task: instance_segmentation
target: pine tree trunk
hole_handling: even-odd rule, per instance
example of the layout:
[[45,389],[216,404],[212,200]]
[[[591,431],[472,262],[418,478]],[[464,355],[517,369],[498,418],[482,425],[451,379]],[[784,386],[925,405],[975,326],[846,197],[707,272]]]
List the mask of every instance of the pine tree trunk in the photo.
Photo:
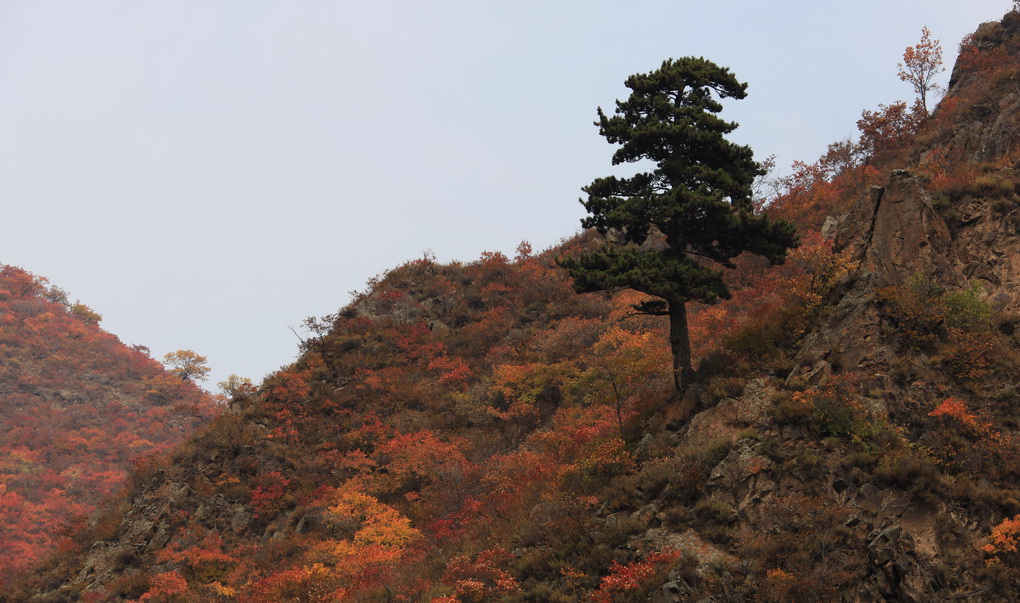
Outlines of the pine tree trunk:
[[691,365],[691,355],[685,301],[669,299],[668,308],[670,323],[670,343],[673,356],[673,370],[674,382],[677,392],[682,394],[688,387],[693,376],[693,371]]

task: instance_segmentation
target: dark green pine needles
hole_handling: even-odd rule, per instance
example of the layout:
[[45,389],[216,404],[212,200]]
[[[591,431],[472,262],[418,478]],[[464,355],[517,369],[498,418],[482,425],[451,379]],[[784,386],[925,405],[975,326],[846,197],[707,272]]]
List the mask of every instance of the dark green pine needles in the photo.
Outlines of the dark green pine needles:
[[582,220],[583,227],[617,233],[623,242],[561,263],[570,270],[577,292],[631,288],[655,297],[634,307],[641,313],[669,316],[676,391],[685,391],[693,375],[685,303],[692,300],[710,303],[730,295],[716,266],[734,268],[733,259],[744,251],[766,257],[773,265],[784,262],[787,250],[799,244],[793,225],[754,213],[751,197],[753,181],[762,171],[750,148],[725,139],[738,125],[719,118],[723,98],[743,99],[747,88],[726,69],[703,58],[666,59],[658,71],[630,76],[625,83],[632,92],[626,101],[617,101],[616,114],[609,118],[599,107],[597,127],[609,143],[620,145],[613,156],[613,165],[649,160],[656,168],[627,178],[600,177],[583,189],[589,198],[581,200],[590,215]]

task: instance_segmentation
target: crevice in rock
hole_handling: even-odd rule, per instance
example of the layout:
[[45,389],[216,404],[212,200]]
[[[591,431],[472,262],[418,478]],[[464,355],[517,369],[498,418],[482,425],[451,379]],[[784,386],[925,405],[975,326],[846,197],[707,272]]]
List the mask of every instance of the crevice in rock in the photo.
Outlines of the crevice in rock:
[[870,194],[872,198],[873,206],[871,220],[861,254],[861,259],[865,258],[872,245],[872,240],[875,232],[880,205],[885,192],[885,187],[881,187],[875,186],[870,189]]

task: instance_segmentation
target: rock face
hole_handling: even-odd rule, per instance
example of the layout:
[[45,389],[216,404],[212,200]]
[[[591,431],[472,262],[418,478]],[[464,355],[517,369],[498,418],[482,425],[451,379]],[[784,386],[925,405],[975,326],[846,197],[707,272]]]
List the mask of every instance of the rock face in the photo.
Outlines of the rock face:
[[[828,384],[838,373],[854,372],[857,400],[877,422],[902,416],[924,417],[931,407],[922,405],[959,391],[959,384],[920,355],[911,355],[890,331],[889,318],[882,312],[881,290],[892,287],[906,287],[918,274],[951,291],[979,284],[982,299],[996,312],[1003,331],[1012,332],[1020,312],[1020,175],[1011,156],[1020,146],[1020,84],[1014,68],[1008,80],[980,84],[973,68],[963,63],[955,68],[947,105],[968,103],[963,120],[935,133],[915,155],[916,166],[939,154],[983,166],[984,185],[975,180],[945,194],[937,193],[921,169],[895,169],[882,186],[873,187],[858,198],[846,215],[827,218],[824,230],[837,252],[848,253],[857,268],[837,292],[826,321],[806,337],[785,385],[811,389]],[[838,522],[864,552],[853,570],[861,578],[856,590],[838,595],[843,601],[929,601],[955,599],[996,600],[978,577],[983,567],[982,544],[1004,511],[923,496],[912,484],[924,482],[923,471],[906,472],[905,483],[870,481],[839,457],[847,452],[839,444],[828,450],[791,426],[778,426],[760,406],[760,392],[749,386],[742,396],[727,399],[691,418],[685,442],[698,447],[728,436],[734,448],[712,471],[706,490],[737,512],[731,529],[742,537],[770,529],[786,501],[799,500],[806,506],[814,497],[839,510]],[[973,39],[983,53],[1005,57],[1015,64],[1020,56],[1020,13],[1013,12],[1001,23],[983,24]],[[813,463],[798,462],[782,467],[759,441],[736,438],[752,426],[763,437],[778,436],[784,447],[817,456]],[[673,576],[651,598],[658,602],[690,600],[697,589]],[[1012,385],[990,381],[971,385],[966,394],[980,406],[983,392]],[[776,533],[796,527],[796,522],[773,528]],[[749,409],[741,419],[734,409]]]
[[[904,401],[925,398],[927,385],[896,384],[890,376],[901,352],[887,333],[877,294],[881,288],[907,284],[916,273],[930,276],[950,287],[966,287],[970,279],[979,279],[997,310],[1015,313],[1020,289],[1014,254],[998,252],[997,247],[1019,251],[1015,211],[1005,216],[990,216],[987,207],[974,200],[954,229],[936,208],[922,181],[906,171],[895,171],[885,186],[872,188],[856,202],[834,235],[834,249],[849,253],[857,266],[823,325],[808,336],[796,358],[797,364],[787,380],[809,388],[826,385],[838,370],[852,369],[857,376],[858,400],[876,420],[884,420],[894,405],[903,413]],[[839,509],[841,529],[856,534],[865,556],[857,570],[863,576],[858,590],[846,600],[932,601],[944,599],[946,592],[939,582],[937,566],[946,561],[939,539],[948,525],[976,540],[982,535],[947,505],[921,501],[899,488],[868,483],[839,463],[840,448],[829,452],[817,447],[812,438],[793,427],[779,427],[773,420],[768,380],[752,381],[740,397],[723,399],[719,404],[695,415],[682,435],[691,447],[704,447],[720,439],[730,438],[734,448],[712,471],[705,490],[735,511],[734,532],[752,533],[774,524],[776,508],[820,500]],[[819,466],[809,472],[778,466],[757,441],[737,438],[751,426],[761,434],[777,434],[789,449],[815,450]],[[673,579],[654,594],[653,601],[684,601],[692,592],[687,583]]]
[[[1015,64],[1020,51],[1017,35],[1020,31],[1020,13],[1011,10],[1000,22],[983,23],[972,36],[970,53],[966,47],[952,70],[947,97],[960,99],[957,103],[970,104],[966,120],[955,120],[952,128],[942,134],[930,150],[951,148],[956,161],[978,162],[990,161],[1009,155],[1020,145],[1020,131],[1016,127],[1015,119],[1020,107],[1020,90],[1017,86],[1015,73],[1010,73],[1007,80],[989,82],[983,77],[982,68],[994,62]],[[940,110],[956,112],[957,106],[948,104]]]
[[952,236],[944,219],[933,207],[929,196],[918,179],[903,171],[893,172],[887,186],[872,188],[854,204],[834,239],[834,250],[848,251],[858,267],[824,327],[811,334],[798,357],[799,365],[795,373],[807,375],[818,370],[815,359],[832,359],[837,352],[844,366],[856,367],[859,372],[882,374],[887,370],[894,352],[880,343],[881,319],[875,303],[876,293],[880,288],[907,283],[914,274],[936,275],[942,281],[961,286],[967,281],[959,272]]
[[834,243],[835,251],[850,249],[857,263],[860,278],[867,279],[869,285],[885,286],[904,282],[917,272],[929,274],[938,273],[948,276],[953,272],[953,239],[946,222],[932,205],[930,196],[924,189],[920,181],[904,170],[894,171],[887,185],[873,188],[854,205],[844,221],[845,227],[838,231]]
[[1020,208],[1010,207],[1003,213],[996,211],[990,212],[980,203],[972,201],[961,207],[961,222],[967,226],[961,230],[958,244],[960,271],[965,278],[980,281],[989,295],[989,302],[993,310],[1008,315],[1020,314],[1020,288],[1016,287],[1020,280],[1020,240],[1016,235],[1020,230]]

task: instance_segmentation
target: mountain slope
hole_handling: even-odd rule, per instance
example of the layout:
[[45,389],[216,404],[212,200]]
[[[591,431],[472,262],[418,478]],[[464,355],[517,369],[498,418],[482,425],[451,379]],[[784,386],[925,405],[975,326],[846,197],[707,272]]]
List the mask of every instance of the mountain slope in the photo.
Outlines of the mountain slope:
[[[390,271],[338,315],[310,322],[313,332],[298,363],[266,379],[257,395],[235,399],[230,409],[164,462],[136,475],[132,492],[98,524],[116,525],[116,536],[79,535],[83,548],[70,568],[58,566],[38,578],[37,586],[64,600],[91,591],[102,600],[167,596],[184,585],[195,599],[287,600],[288,593],[375,598],[388,591],[418,598],[481,591],[492,597],[545,586],[550,542],[585,556],[581,542],[601,540],[594,558],[576,561],[577,589],[594,589],[611,561],[631,555],[618,548],[639,524],[607,525],[602,508],[617,478],[630,480],[639,463],[670,450],[660,442],[652,453],[633,450],[644,423],[671,396],[665,327],[652,318],[626,318],[635,296],[625,291],[614,297],[576,295],[554,259],[590,242],[585,237],[538,256],[523,245],[515,261],[491,252],[469,265],[439,265],[425,258]],[[799,310],[817,300],[808,269],[822,267],[829,255],[819,239],[766,283],[759,264],[750,261],[734,284],[734,303],[724,308],[706,308],[692,319],[694,340],[707,352],[708,339],[746,324],[798,324],[812,312]],[[691,488],[707,478],[715,451],[689,453]],[[720,373],[705,400],[739,387],[736,380]],[[507,552],[523,546],[532,550],[529,570],[513,568],[525,561]],[[777,357],[760,364],[785,363]]]
[[191,384],[167,375],[159,364],[137,349],[129,348],[98,326],[101,317],[82,303],[68,304],[65,292],[14,266],[1,266],[0,275],[0,491],[0,579],[7,578],[68,542],[66,535],[74,527],[62,525],[69,520],[80,523],[102,500],[120,490],[133,461],[169,449],[215,412],[211,398]]

